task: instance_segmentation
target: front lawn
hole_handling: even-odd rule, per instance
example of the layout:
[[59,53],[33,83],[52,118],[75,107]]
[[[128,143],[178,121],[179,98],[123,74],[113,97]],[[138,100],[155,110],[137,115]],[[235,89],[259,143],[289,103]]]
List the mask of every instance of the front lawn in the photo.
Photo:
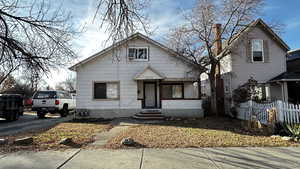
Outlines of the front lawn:
[[218,118],[210,117],[198,120],[190,121],[168,121],[161,124],[145,125],[133,126],[112,139],[107,143],[106,148],[126,148],[120,143],[123,138],[133,138],[137,142],[144,147],[155,148],[174,148],[197,147],[227,147],[256,146],[300,146],[300,144],[281,140],[281,138],[272,138],[262,133],[245,131],[241,126],[241,121],[227,118]]
[[[68,122],[61,123],[49,129],[40,130],[17,135],[8,137],[10,141],[10,145],[0,146],[0,151],[7,152],[22,150],[42,150],[57,149],[72,148],[76,148],[83,147],[94,141],[94,136],[98,133],[109,130],[112,126],[108,122],[94,121],[72,121]],[[12,141],[18,138],[22,138],[25,137],[33,137],[33,144],[31,145],[21,146],[12,144]],[[73,143],[67,146],[58,143],[65,138],[72,138]]]

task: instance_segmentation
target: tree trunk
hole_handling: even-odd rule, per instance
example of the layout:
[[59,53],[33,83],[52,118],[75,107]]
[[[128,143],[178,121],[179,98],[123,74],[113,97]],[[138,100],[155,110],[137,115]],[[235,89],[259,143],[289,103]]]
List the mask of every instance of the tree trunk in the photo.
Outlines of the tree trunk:
[[210,84],[211,98],[210,112],[215,115],[218,116],[217,99],[216,82],[216,74],[215,76],[216,65],[212,64],[211,69],[211,71],[209,75]]

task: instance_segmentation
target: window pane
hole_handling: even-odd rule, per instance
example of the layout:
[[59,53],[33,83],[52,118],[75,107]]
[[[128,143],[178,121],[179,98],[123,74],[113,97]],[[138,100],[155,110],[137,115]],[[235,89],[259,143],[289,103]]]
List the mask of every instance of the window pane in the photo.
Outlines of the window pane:
[[253,47],[253,51],[262,51],[263,47],[262,40],[253,40],[252,43]]
[[148,54],[147,56],[148,50],[147,48],[137,48],[131,47],[132,48],[129,48],[128,56],[130,59],[143,60],[147,60],[148,58]]
[[107,98],[106,91],[106,83],[95,83],[94,86],[94,98],[97,99],[105,99]]
[[165,99],[179,98],[183,98],[182,87],[182,85],[162,85],[162,98]]
[[135,51],[137,51],[133,48],[129,48],[129,52],[128,57],[131,58],[135,58]]
[[262,52],[258,51],[253,51],[253,61],[263,61],[263,57]]
[[182,90],[182,86],[180,85],[173,85],[172,88],[172,98],[182,98],[182,93],[183,95]]
[[108,83],[107,86],[107,98],[118,98],[118,84],[116,83]]
[[162,92],[161,90],[162,94],[162,98],[168,99],[166,98],[172,98],[172,86],[170,85],[162,85]]

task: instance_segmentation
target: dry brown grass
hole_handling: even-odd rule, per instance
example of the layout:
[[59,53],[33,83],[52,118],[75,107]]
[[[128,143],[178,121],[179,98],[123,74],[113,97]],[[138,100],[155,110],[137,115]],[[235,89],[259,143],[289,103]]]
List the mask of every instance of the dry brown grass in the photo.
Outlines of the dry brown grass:
[[[107,122],[87,122],[81,121],[83,122],[67,122],[61,123],[49,129],[45,129],[37,131],[29,132],[26,133],[8,137],[11,144],[14,139],[30,136],[28,137],[33,137],[34,142],[33,145],[25,146],[19,146],[12,144],[4,146],[0,146],[0,151],[5,152],[9,152],[21,150],[31,150],[36,151],[43,150],[56,149],[77,148],[86,146],[90,143],[94,141],[94,137],[97,133],[109,130],[112,126]],[[67,146],[58,143],[64,138],[72,138],[74,144]]]
[[152,125],[145,125],[135,126],[130,128],[109,141],[105,148],[126,148],[119,143],[124,138],[131,137],[137,142],[145,147],[158,148],[174,148],[197,147],[230,147],[253,146],[300,146],[299,143],[284,141],[279,138],[272,138],[262,133],[252,132],[242,129],[241,125],[241,121],[223,118],[215,119],[217,118],[204,118],[204,119],[193,121],[185,121],[187,122],[178,121],[166,122],[162,124]]

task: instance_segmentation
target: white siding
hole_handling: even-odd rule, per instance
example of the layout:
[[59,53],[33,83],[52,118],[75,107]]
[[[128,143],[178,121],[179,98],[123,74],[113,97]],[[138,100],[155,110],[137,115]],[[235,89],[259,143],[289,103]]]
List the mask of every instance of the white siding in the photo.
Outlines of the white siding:
[[200,100],[162,100],[162,109],[192,109],[199,109],[199,111],[202,105],[202,101]]

